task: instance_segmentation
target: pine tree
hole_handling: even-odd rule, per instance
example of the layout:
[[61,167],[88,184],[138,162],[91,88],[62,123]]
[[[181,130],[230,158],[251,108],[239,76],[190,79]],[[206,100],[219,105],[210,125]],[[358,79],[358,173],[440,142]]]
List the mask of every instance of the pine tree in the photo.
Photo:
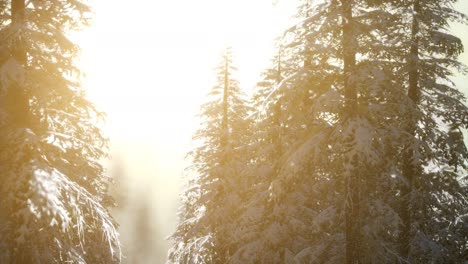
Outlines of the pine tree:
[[[275,90],[279,92],[284,116],[282,134],[284,155],[268,162],[278,163],[279,170],[268,185],[270,194],[274,199],[273,213],[264,213],[264,220],[271,216],[262,232],[256,230],[258,236],[236,253],[235,258],[240,263],[254,257],[257,261],[298,263],[373,263],[377,261],[395,262],[396,246],[394,242],[399,217],[387,198],[393,194],[388,189],[396,183],[391,176],[392,162],[386,162],[386,158],[392,150],[382,139],[393,141],[402,131],[393,132],[399,107],[392,106],[405,94],[392,84],[391,73],[382,61],[386,54],[380,50],[384,44],[376,35],[385,31],[393,15],[380,9],[382,4],[369,1],[325,1],[313,4],[304,0],[297,13],[301,21],[287,32],[284,39],[288,63],[288,74]],[[278,100],[276,94],[265,99],[272,105]],[[270,205],[266,204],[255,208],[264,209]],[[275,115],[273,109],[265,116]]]
[[[206,259],[200,253],[198,261],[236,263],[459,263],[467,260],[467,207],[468,186],[465,178],[468,153],[462,133],[468,119],[464,95],[457,90],[450,78],[454,71],[465,72],[465,67],[456,58],[464,50],[460,39],[449,32],[448,21],[466,22],[466,17],[452,8],[453,1],[330,0],[314,2],[304,0],[298,8],[298,23],[287,31],[282,40],[281,56],[266,73],[254,98],[254,104],[260,113],[254,125],[255,134],[250,136],[244,168],[245,184],[235,186],[247,189],[231,192],[246,206],[232,210],[229,218],[234,225],[224,225],[225,230],[233,230],[238,233],[219,243],[226,247],[222,259]],[[196,216],[196,201],[187,199],[184,219],[202,219],[204,212]],[[185,193],[185,197],[203,197],[198,186]],[[185,229],[179,229],[177,235],[194,230],[194,222],[186,221]],[[212,197],[206,196],[206,201],[214,201]]]
[[[248,189],[244,193],[242,203],[246,205],[241,211],[238,219],[236,219],[238,234],[235,241],[235,249],[228,263],[272,263],[279,258],[281,247],[272,247],[265,235],[269,227],[276,225],[276,219],[274,219],[272,204],[270,200],[270,185],[276,174],[278,169],[276,160],[282,155],[283,143],[281,130],[283,125],[282,115],[283,109],[280,98],[280,92],[275,89],[282,79],[281,49],[279,49],[278,54],[273,61],[273,67],[266,70],[263,74],[264,79],[258,83],[252,99],[252,104],[256,110],[253,114],[254,120],[253,129],[255,133],[251,135],[248,151],[251,163],[247,170],[247,183]],[[273,99],[267,103],[266,98]]]
[[[448,33],[448,20],[463,21],[465,16],[451,8],[451,2],[429,1],[422,2],[374,1],[325,1],[319,4],[304,3],[299,10],[304,20],[290,31],[294,33],[290,44],[304,59],[304,66],[308,67],[316,84],[311,86],[310,119],[317,118],[329,122],[329,128],[322,126],[314,137],[314,149],[306,149],[307,144],[300,143],[296,152],[289,150],[290,159],[296,167],[303,162],[313,163],[312,168],[302,169],[297,178],[316,176],[315,188],[324,191],[320,196],[315,193],[309,197],[315,200],[308,209],[317,211],[312,223],[330,222],[333,230],[322,226],[308,234],[322,239],[304,241],[301,251],[291,250],[293,258],[301,262],[315,261],[331,263],[389,263],[410,261],[418,263],[448,260],[456,263],[466,259],[466,225],[462,223],[466,213],[466,187],[460,180],[466,165],[466,149],[460,129],[466,125],[466,109],[463,95],[452,86],[450,68],[464,69],[455,57],[462,51],[461,40]],[[313,100],[314,95],[325,76],[334,81]],[[346,250],[334,248],[330,245],[346,245]],[[295,192],[301,189],[296,186],[287,190]],[[289,174],[284,169],[278,178]],[[403,229],[399,230],[398,225],[400,218]],[[325,191],[333,190],[334,197]],[[343,207],[339,200],[347,200]],[[292,115],[302,115],[296,112],[288,112]],[[339,216],[344,212],[346,221]],[[314,157],[311,153],[321,153]],[[288,236],[296,236],[290,231]]]
[[169,255],[169,263],[226,263],[232,247],[231,242],[235,236],[236,230],[234,221],[240,204],[243,179],[243,168],[248,162],[245,155],[244,145],[247,141],[249,128],[249,123],[247,117],[249,110],[245,97],[239,87],[239,83],[234,77],[235,68],[232,63],[232,52],[229,47],[224,53],[222,63],[216,70],[217,82],[209,94],[209,101],[203,105],[200,117],[203,123],[201,128],[195,133],[194,138],[198,144],[196,149],[190,153],[193,163],[191,170],[195,173],[194,178],[189,183],[182,197],[183,201],[183,206],[180,212],[180,222],[175,233],[172,238],[176,243]]
[[239,224],[242,242],[231,259],[231,263],[280,263],[293,261],[297,253],[304,249],[305,241],[312,236],[312,221],[315,212],[311,208],[309,197],[313,195],[313,177],[304,177],[298,171],[303,170],[304,174],[311,170],[308,165],[295,167],[296,158],[294,150],[317,131],[324,124],[308,115],[313,101],[311,87],[316,76],[306,59],[299,57],[295,53],[281,49],[271,68],[266,70],[264,74],[264,80],[260,82],[253,99],[256,106],[258,119],[254,127],[257,133],[251,139],[253,165],[251,171],[253,182],[249,185],[253,189]]
[[109,263],[118,262],[120,257],[120,247],[114,221],[106,209],[113,204],[111,197],[106,194],[109,181],[99,160],[106,155],[107,140],[95,122],[104,117],[86,98],[78,79],[79,71],[73,62],[79,48],[66,37],[66,31],[78,29],[87,24],[90,10],[83,2],[59,0],[41,1],[12,0],[1,2],[0,51],[1,109],[0,136],[0,175],[2,182],[0,190],[1,203],[0,208],[0,263],[62,263],[66,262],[81,263]]
[[460,223],[467,211],[467,190],[460,180],[462,174],[466,173],[466,160],[468,156],[461,129],[466,128],[467,112],[464,96],[454,85],[450,78],[454,72],[466,73],[466,68],[457,60],[457,56],[464,50],[461,40],[449,31],[449,22],[458,22],[467,23],[467,17],[453,8],[453,1],[427,1],[413,0],[392,2],[392,6],[400,16],[398,26],[392,34],[397,35],[399,52],[393,54],[394,61],[404,63],[394,63],[394,69],[400,77],[396,82],[406,90],[408,99],[412,101],[411,112],[403,118],[404,129],[408,135],[402,143],[402,151],[403,162],[400,163],[402,179],[399,189],[400,204],[399,213],[402,220],[399,238],[400,254],[403,259],[412,263],[443,262],[459,263],[466,260],[468,252],[466,242],[468,231],[465,224]]

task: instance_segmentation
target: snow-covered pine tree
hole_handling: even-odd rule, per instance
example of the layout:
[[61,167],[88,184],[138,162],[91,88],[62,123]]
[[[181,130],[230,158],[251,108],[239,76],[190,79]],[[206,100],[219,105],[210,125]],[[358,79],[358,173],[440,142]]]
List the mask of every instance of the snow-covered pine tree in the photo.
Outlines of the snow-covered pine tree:
[[111,197],[106,194],[109,180],[99,162],[106,154],[107,140],[96,123],[104,117],[85,97],[78,80],[79,71],[73,62],[79,48],[66,37],[66,31],[78,29],[87,24],[90,8],[81,1],[54,0],[40,1],[11,0],[0,2],[0,34],[0,113],[0,178],[2,183],[0,190],[0,263],[109,263],[120,262],[120,246],[114,222],[106,209],[113,204]]
[[402,180],[399,185],[399,213],[402,221],[399,239],[399,253],[404,260],[413,263],[460,263],[468,259],[468,247],[467,243],[468,227],[466,223],[468,191],[466,186],[461,183],[461,178],[466,172],[466,161],[468,154],[463,138],[462,129],[467,129],[468,109],[465,104],[465,96],[455,86],[451,79],[454,72],[466,73],[466,67],[457,60],[458,55],[464,50],[461,40],[450,32],[449,22],[468,23],[467,17],[453,8],[454,1],[412,0],[410,1],[389,1],[391,9],[400,16],[392,34],[396,40],[395,44],[396,50],[391,56],[396,78],[396,83],[404,89],[412,103],[410,110],[401,120],[407,136],[403,137],[401,154],[403,158],[399,165],[401,169]]
[[[229,259],[229,263],[272,263],[279,259],[281,246],[273,247],[264,234],[268,228],[278,221],[274,216],[270,200],[270,183],[277,173],[277,161],[282,155],[283,148],[282,131],[282,117],[283,107],[280,100],[281,96],[279,91],[274,90],[282,79],[281,49],[278,49],[278,53],[273,60],[273,66],[263,72],[263,80],[258,83],[252,99],[252,104],[255,110],[252,115],[254,119],[252,130],[256,132],[251,135],[249,146],[249,155],[251,162],[247,175],[248,188],[244,191],[243,199],[244,207],[237,220],[238,234],[235,241],[235,249]],[[269,104],[265,99],[271,97]]]
[[232,61],[233,57],[231,49],[227,48],[224,53],[222,62],[216,70],[217,82],[210,92],[208,102],[202,106],[200,117],[202,121],[202,127],[195,133],[196,149],[189,154],[193,163],[190,170],[194,177],[188,183],[187,187],[182,196],[183,205],[179,213],[179,224],[175,233],[172,237],[174,245],[169,254],[169,263],[226,263],[232,249],[237,230],[236,221],[238,212],[241,208],[242,190],[246,189],[243,179],[244,168],[249,162],[245,150],[245,145],[248,141],[249,121],[247,117],[249,109],[246,99],[234,75],[236,70]]
[[[253,99],[257,110],[256,116],[258,117],[254,126],[255,135],[251,138],[252,157],[253,165],[251,169],[251,193],[239,223],[242,241],[230,260],[231,263],[280,263],[291,261],[294,253],[302,250],[307,237],[311,237],[311,221],[314,217],[314,211],[310,210],[311,206],[309,197],[312,196],[313,177],[300,177],[284,169],[284,164],[290,162],[291,151],[316,132],[320,126],[326,125],[308,115],[314,97],[311,90],[315,77],[313,69],[305,59],[289,49],[286,53],[282,48],[278,55],[273,61],[272,67],[264,72],[264,80],[259,83]],[[307,169],[303,168],[306,175]]]
[[[385,44],[385,39],[379,38],[387,29],[394,16],[382,9],[382,4],[374,1],[324,1],[318,2],[302,1],[298,14],[301,21],[287,32],[284,45],[288,56],[288,74],[274,90],[281,94],[281,106],[284,111],[282,142],[284,155],[271,163],[279,162],[280,169],[269,185],[270,199],[274,204],[272,214],[264,213],[264,217],[272,216],[262,231],[258,231],[257,236],[237,251],[233,258],[239,263],[268,261],[272,263],[363,263],[394,262],[398,259],[395,241],[399,216],[388,202],[395,180],[391,175],[394,165],[386,160],[393,148],[388,148],[388,142],[402,134],[396,125],[400,110],[395,101],[405,106],[408,102],[399,102],[405,97],[403,91],[392,84],[391,71],[387,70],[384,59],[387,54],[381,50]],[[266,104],[275,105],[277,95],[266,98]],[[270,205],[259,206],[255,206],[260,212]],[[275,115],[271,108],[266,116]]]

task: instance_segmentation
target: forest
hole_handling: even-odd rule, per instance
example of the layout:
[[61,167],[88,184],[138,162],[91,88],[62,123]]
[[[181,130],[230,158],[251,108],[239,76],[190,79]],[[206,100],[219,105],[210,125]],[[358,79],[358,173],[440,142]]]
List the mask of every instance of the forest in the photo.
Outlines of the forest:
[[[142,94],[132,85],[151,90],[170,90],[174,86],[143,85],[137,80],[142,74],[157,79],[170,74],[172,63],[192,65],[185,56],[196,52],[197,43],[210,42],[200,34],[199,40],[189,38],[171,49],[170,38],[186,32],[175,31],[168,35],[162,31],[146,32],[156,43],[147,44],[156,55],[143,55],[134,49],[120,50],[120,38],[134,38],[132,47],[147,49],[137,37],[139,20],[123,19],[136,35],[122,34],[126,29],[116,27],[118,53],[111,53],[106,62],[134,73],[120,91],[114,82],[123,82],[118,73],[99,69],[94,74],[106,76],[97,84],[111,88],[87,87],[86,67],[98,63],[99,54],[86,65],[81,52],[84,37],[77,32],[93,26],[95,13],[92,0],[0,0],[0,236],[0,263],[100,263],[235,264],[254,263],[277,264],[457,263],[468,264],[468,151],[467,147],[468,109],[465,92],[468,88],[459,78],[468,73],[463,56],[468,21],[466,0],[296,0],[287,27],[279,29],[271,42],[272,50],[268,64],[259,74],[252,89],[245,87],[237,57],[243,50],[232,43],[224,43],[206,89],[198,86],[195,78],[180,66],[177,77],[194,83],[185,89],[202,95],[203,103],[199,103],[181,88],[166,98],[160,94]],[[177,210],[158,211],[150,198],[154,191],[172,190],[167,176],[158,181],[159,190],[142,180],[149,165],[170,167],[180,173],[181,188],[177,188]],[[163,138],[161,161],[138,148],[134,163],[139,170],[128,170],[130,146],[115,156],[115,130],[130,134],[143,145],[152,145],[151,133]],[[119,127],[106,128],[107,114],[93,100],[91,88],[102,89],[105,101],[114,102],[114,116],[127,116]],[[191,138],[182,166],[163,160],[183,140],[176,130],[187,130]],[[172,228],[158,228],[160,217],[170,211]],[[184,54],[156,66],[163,53]],[[190,111],[191,121],[179,120],[175,111]],[[161,193],[160,203],[172,206],[172,202]],[[194,122],[171,130],[171,123]],[[189,28],[190,19],[186,18],[177,29]],[[136,124],[149,124],[155,130],[145,131]],[[99,46],[97,39],[88,38],[88,45]],[[163,11],[176,20],[182,19],[174,13]],[[284,0],[268,1],[273,7]],[[198,111],[192,111],[190,104],[197,105]],[[234,25],[243,18],[235,16]],[[205,25],[217,24],[208,19]],[[154,27],[149,23],[143,29]]]

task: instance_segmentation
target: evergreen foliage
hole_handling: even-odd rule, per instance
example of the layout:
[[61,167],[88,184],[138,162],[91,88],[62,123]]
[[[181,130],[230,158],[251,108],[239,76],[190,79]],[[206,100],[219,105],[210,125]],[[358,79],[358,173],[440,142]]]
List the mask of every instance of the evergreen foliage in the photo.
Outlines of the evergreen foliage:
[[36,1],[13,0],[1,2],[0,31],[0,89],[1,93],[0,144],[0,175],[2,184],[0,188],[0,263],[111,263],[120,261],[120,246],[115,222],[106,209],[113,204],[112,199],[106,194],[109,181],[99,160],[106,156],[107,140],[96,123],[104,117],[86,98],[79,82],[80,73],[74,62],[78,50],[77,46],[67,38],[66,31],[79,29],[86,25],[90,14],[89,8],[84,2],[60,0]]
[[[189,183],[189,189],[184,194],[181,223],[174,238],[185,258],[176,259],[173,251],[171,261],[184,263],[461,263],[468,261],[467,189],[466,170],[468,154],[463,135],[468,119],[465,98],[450,79],[454,73],[466,73],[466,68],[456,59],[464,48],[459,38],[450,33],[449,22],[468,22],[465,15],[453,9],[454,1],[334,0],[313,1],[303,0],[298,7],[297,24],[287,30],[280,40],[279,54],[265,72],[253,96],[252,131],[245,140],[239,141],[238,149],[245,149],[244,155],[218,155],[221,151],[212,151],[215,140],[201,145],[198,150],[206,150],[198,158],[212,156],[197,167],[199,178]],[[243,179],[238,181],[216,181],[224,191],[222,200],[213,194],[203,199],[203,207],[196,203],[208,192],[203,189],[214,181],[199,181],[207,178],[206,170],[225,164],[226,159],[237,164],[228,178]],[[193,231],[203,217],[207,217],[203,226],[208,230],[224,230],[220,232],[195,236]],[[227,212],[215,211],[216,204],[230,195],[236,203],[223,205]],[[205,116],[217,114],[222,128],[222,107],[218,103],[215,111],[204,112]],[[224,250],[214,253],[209,251],[204,243]],[[218,215],[230,220],[212,225]],[[210,135],[224,135],[218,131]],[[201,132],[211,131],[205,127]]]
[[392,33],[398,41],[395,45],[401,52],[395,54],[395,59],[394,70],[400,78],[396,79],[396,84],[406,89],[407,97],[412,101],[411,111],[402,121],[405,130],[410,137],[402,142],[404,158],[400,165],[403,179],[400,185],[401,197],[399,212],[402,222],[402,229],[400,235],[400,255],[410,262],[422,263],[431,261],[456,263],[467,259],[467,244],[461,241],[466,240],[468,229],[460,221],[467,212],[467,190],[460,180],[461,176],[466,173],[466,160],[468,152],[463,141],[462,129],[466,129],[468,109],[465,104],[465,96],[458,90],[450,79],[455,72],[462,73],[466,72],[466,66],[461,64],[456,58],[464,51],[461,40],[449,31],[449,22],[468,22],[467,17],[453,8],[453,1],[415,1],[392,3],[392,7],[399,15],[399,24]]
[[193,162],[190,170],[194,175],[183,195],[183,207],[180,213],[180,223],[173,237],[175,244],[169,255],[169,263],[226,263],[232,251],[231,241],[236,237],[235,219],[241,200],[242,193],[244,180],[242,176],[244,167],[248,163],[243,146],[247,143],[249,124],[247,117],[249,108],[244,95],[240,89],[238,81],[234,77],[235,68],[232,61],[233,57],[231,49],[227,48],[224,53],[221,64],[216,68],[216,84],[209,93],[209,100],[202,106],[200,117],[203,122],[201,128],[195,133],[194,138],[199,146],[189,154]]

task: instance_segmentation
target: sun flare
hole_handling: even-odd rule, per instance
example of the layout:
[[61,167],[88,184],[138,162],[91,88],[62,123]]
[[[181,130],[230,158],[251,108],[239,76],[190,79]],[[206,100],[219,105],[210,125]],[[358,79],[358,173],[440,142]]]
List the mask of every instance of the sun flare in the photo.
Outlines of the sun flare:
[[[97,106],[109,115],[105,130],[110,137],[113,158],[124,159],[130,178],[127,184],[136,193],[153,188],[152,199],[159,214],[156,218],[167,235],[175,228],[175,214],[178,193],[180,189],[185,155],[190,146],[192,133],[198,126],[196,115],[206,95],[215,82],[214,69],[219,63],[220,55],[226,46],[231,46],[235,53],[235,62],[242,88],[249,92],[259,79],[259,74],[268,64],[274,52],[273,40],[288,23],[294,5],[283,0],[274,6],[270,0],[252,1],[205,0],[199,1],[134,1],[130,6],[128,1],[119,0],[115,1],[95,1],[95,16],[91,28],[78,34],[77,39],[82,48],[81,64],[85,74],[84,85],[90,98]],[[121,14],[128,14],[124,19]]]
[[[292,9],[290,5],[281,4],[273,5],[270,0],[256,1],[224,1],[205,0],[201,1],[156,1],[136,2],[130,5],[125,1],[112,1],[111,11],[107,1],[100,1],[95,4],[96,15],[91,28],[80,35],[79,41],[83,47],[82,64],[86,72],[85,85],[92,99],[109,114],[111,124],[109,130],[112,135],[123,139],[136,138],[147,140],[159,140],[174,145],[188,138],[195,121],[193,117],[208,90],[213,84],[213,68],[217,65],[219,56],[225,46],[232,46],[235,52],[242,87],[247,90],[253,87],[261,70],[267,65],[273,52],[272,41],[279,32],[277,29],[285,25]],[[130,15],[123,20],[118,17],[125,13]]]

